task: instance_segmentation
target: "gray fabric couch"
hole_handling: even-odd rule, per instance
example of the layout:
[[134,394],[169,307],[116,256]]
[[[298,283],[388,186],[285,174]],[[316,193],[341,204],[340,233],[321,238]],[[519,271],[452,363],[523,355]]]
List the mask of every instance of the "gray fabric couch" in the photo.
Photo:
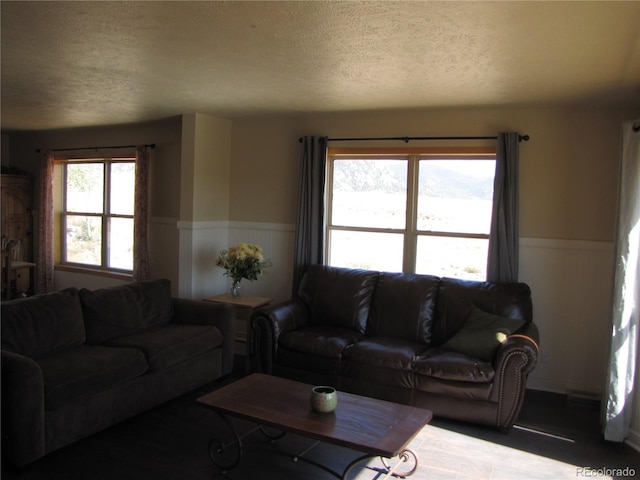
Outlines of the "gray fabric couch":
[[3,460],[17,466],[23,466],[53,451],[230,373],[233,367],[233,312],[227,305],[176,298],[172,298],[169,280],[156,280],[94,291],[72,288],[54,293],[1,303],[2,431]]

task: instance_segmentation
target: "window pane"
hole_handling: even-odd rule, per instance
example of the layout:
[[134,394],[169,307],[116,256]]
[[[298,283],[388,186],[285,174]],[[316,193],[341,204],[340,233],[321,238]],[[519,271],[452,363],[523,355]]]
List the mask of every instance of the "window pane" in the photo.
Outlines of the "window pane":
[[121,218],[110,218],[110,239],[108,267],[113,268],[127,270],[133,270],[133,243],[134,239],[133,226],[133,219]]
[[90,265],[101,265],[101,240],[102,236],[101,217],[74,215],[68,215],[66,225],[66,260],[69,262]]
[[444,232],[488,234],[490,229],[495,165],[495,160],[419,160],[419,190],[417,220],[417,229],[422,230]]
[[488,239],[473,239],[442,237],[419,236],[417,244],[416,267],[416,273],[429,274],[443,277],[443,276],[482,281],[486,280],[486,269],[488,249]]
[[104,170],[102,164],[84,163],[67,164],[66,189],[66,209],[68,212],[103,213],[103,202]]
[[334,160],[333,165],[333,191],[332,224],[342,226],[353,226],[379,228],[405,228],[406,221],[407,160]]
[[111,180],[110,185],[111,189],[110,202],[110,213],[120,215],[134,215],[134,209],[135,175],[135,163],[131,162],[125,163],[111,163]]
[[329,265],[341,267],[384,271],[401,272],[403,264],[403,234],[359,232],[335,230],[330,232],[331,249],[329,261]]

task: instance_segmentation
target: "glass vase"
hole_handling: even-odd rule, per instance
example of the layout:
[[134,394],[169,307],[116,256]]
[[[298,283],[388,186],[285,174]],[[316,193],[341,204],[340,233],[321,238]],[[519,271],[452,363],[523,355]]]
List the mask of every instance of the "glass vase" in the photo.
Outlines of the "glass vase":
[[234,298],[240,296],[241,290],[241,280],[233,280],[230,290],[230,295]]

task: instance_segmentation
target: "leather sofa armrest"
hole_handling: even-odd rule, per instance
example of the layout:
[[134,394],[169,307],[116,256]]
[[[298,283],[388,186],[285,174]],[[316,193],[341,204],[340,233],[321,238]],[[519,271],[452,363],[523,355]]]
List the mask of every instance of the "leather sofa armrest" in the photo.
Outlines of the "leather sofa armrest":
[[494,359],[494,366],[495,372],[494,385],[491,395],[491,399],[499,404],[496,425],[503,430],[510,429],[520,411],[524,397],[527,376],[533,369],[537,362],[539,347],[539,333],[536,325],[531,322],[514,334],[509,336],[499,348]]
[[222,346],[222,374],[225,375],[232,372],[233,368],[235,348],[235,315],[233,307],[227,304],[180,298],[173,298],[173,314],[172,323],[176,323],[198,325],[212,325],[218,328],[225,339]]
[[251,319],[253,336],[253,344],[255,348],[256,364],[258,372],[272,374],[273,362],[277,352],[278,338],[284,332],[297,329],[308,324],[308,313],[306,305],[300,299],[292,299],[287,301],[258,309],[253,314]]
[[21,467],[43,456],[46,452],[45,437],[45,417],[44,384],[42,373],[38,364],[33,359],[3,349],[1,353],[2,395],[2,440],[3,458],[15,465]]

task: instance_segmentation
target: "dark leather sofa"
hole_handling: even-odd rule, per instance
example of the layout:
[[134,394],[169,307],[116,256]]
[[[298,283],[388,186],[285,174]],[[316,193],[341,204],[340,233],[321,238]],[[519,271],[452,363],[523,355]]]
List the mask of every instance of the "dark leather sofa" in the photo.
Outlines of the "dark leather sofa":
[[17,466],[23,466],[55,450],[230,373],[233,367],[233,311],[226,305],[171,297],[169,280],[156,280],[94,291],[72,288],[57,292],[1,303],[2,419],[2,438],[3,460]]
[[539,341],[537,328],[532,321],[531,291],[526,284],[476,282],[422,275],[355,270],[315,265],[309,269],[302,281],[296,297],[288,301],[260,309],[252,316],[254,349],[258,371],[314,384],[328,384],[345,391],[426,408],[440,416],[494,426],[506,431],[511,427],[521,408],[528,374],[536,365]]

